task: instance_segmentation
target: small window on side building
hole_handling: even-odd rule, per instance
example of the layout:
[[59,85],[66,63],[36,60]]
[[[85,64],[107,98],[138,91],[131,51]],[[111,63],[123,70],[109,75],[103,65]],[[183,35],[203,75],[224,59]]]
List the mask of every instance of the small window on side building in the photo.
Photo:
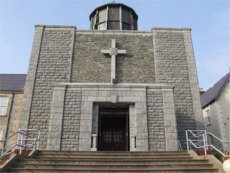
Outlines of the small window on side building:
[[7,111],[7,107],[9,98],[5,96],[1,96],[0,99],[0,115],[6,115]]
[[207,119],[207,123],[210,124],[211,124],[211,123],[210,110],[208,110],[206,111]]

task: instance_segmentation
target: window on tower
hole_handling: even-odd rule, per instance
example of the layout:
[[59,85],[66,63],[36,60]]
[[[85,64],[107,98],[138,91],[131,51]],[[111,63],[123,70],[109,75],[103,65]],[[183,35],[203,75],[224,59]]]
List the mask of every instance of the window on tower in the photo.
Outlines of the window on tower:
[[108,30],[112,30],[110,29],[115,30],[120,30],[120,25],[119,21],[117,22],[108,22]]
[[98,24],[98,30],[106,30],[106,26],[105,23],[102,23]]
[[105,8],[103,11],[102,9],[99,13],[99,23],[105,22],[106,21],[106,17],[107,13],[105,12],[107,12]]
[[119,7],[113,7],[109,8],[109,13],[108,17],[110,21],[115,21],[113,20],[118,21],[119,21]]

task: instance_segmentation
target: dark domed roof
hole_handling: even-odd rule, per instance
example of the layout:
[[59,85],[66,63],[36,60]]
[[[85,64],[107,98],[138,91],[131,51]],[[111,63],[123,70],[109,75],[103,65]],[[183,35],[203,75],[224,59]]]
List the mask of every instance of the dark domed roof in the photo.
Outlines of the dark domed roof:
[[138,16],[134,10],[130,7],[122,3],[118,3],[113,2],[109,3],[108,3],[100,6],[93,10],[94,11],[90,14],[89,19],[91,19],[91,18],[94,14],[94,12],[95,14],[97,10],[99,10],[103,9],[108,6],[113,7],[120,6],[124,7],[128,9],[134,14],[136,19],[138,19]]

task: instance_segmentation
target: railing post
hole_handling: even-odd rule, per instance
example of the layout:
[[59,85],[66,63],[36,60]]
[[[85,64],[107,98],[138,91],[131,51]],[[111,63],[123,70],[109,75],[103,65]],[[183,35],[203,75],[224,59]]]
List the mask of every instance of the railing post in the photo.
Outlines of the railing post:
[[38,131],[37,142],[37,151],[39,147],[40,135],[40,131]]
[[204,148],[205,155],[207,155],[206,146],[207,145],[206,142],[205,138],[206,140],[205,136],[206,134],[201,135],[203,136],[203,140]]
[[190,149],[189,144],[188,134],[188,130],[186,130],[186,139],[187,147],[187,151],[191,150]]
[[19,130],[19,152],[20,156],[22,152],[22,133],[21,135]]
[[[17,135],[17,143],[15,144],[17,144],[16,148],[19,149],[20,139],[20,134],[19,132]],[[19,131],[20,132],[20,128]]]
[[[18,155],[19,153],[21,156],[23,148],[27,148],[26,147],[35,149],[36,148],[38,149],[39,147],[40,131],[36,129],[19,129],[18,131],[11,135],[7,138],[4,140],[0,141],[1,142],[7,142],[13,137],[17,135],[17,141],[16,141],[13,143],[9,144],[5,147],[3,147],[1,151],[0,150],[1,156],[0,156],[2,159],[2,156],[12,153],[14,148],[18,149],[19,151]],[[31,136],[26,132],[30,132],[28,131],[33,131],[33,132]]]
[[97,141],[96,143],[97,139],[97,134],[92,134],[92,146],[91,151],[97,151],[97,147],[96,145]]

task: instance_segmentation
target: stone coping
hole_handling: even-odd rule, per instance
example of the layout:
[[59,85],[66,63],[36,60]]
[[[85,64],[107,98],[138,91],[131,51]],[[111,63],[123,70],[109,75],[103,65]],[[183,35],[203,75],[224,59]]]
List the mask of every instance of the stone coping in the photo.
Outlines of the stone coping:
[[66,25],[68,26],[64,25],[45,25],[37,24],[36,23],[35,28],[38,27],[51,28],[72,28],[77,29],[76,26],[70,26]]
[[34,26],[36,27],[34,28],[39,27],[51,29],[59,28],[59,29],[63,28],[61,29],[76,29],[76,33],[81,34],[139,34],[148,35],[152,34],[152,31],[191,31],[191,28],[172,28],[154,27],[150,29],[152,30],[148,31],[130,30],[77,30],[77,28],[76,26],[56,25],[46,25],[38,24]]
[[152,35],[152,31],[145,31],[129,30],[76,30],[76,34],[99,34],[99,35],[103,34],[114,35],[134,35],[132,34],[139,35]]
[[164,28],[158,27],[154,27],[150,30],[155,31],[191,31],[191,28]]
[[139,88],[146,89],[166,89],[173,90],[174,88],[174,86],[173,85],[157,84],[138,84],[140,83],[134,84],[128,84],[130,83],[124,84],[120,84],[102,83],[60,83],[54,86],[55,87],[60,87],[77,88],[126,88],[130,89],[131,88],[135,89]]

